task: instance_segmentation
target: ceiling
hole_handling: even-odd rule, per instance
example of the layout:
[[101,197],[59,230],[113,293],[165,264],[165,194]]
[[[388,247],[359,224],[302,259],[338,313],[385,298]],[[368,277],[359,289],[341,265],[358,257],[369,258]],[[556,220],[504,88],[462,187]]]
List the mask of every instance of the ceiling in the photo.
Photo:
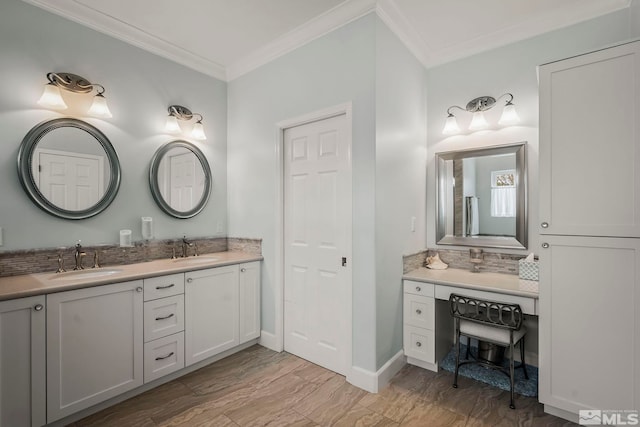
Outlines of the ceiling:
[[433,66],[602,15],[630,6],[631,0],[342,0],[46,0],[23,0],[72,20],[222,80],[231,80],[374,10],[427,68]]

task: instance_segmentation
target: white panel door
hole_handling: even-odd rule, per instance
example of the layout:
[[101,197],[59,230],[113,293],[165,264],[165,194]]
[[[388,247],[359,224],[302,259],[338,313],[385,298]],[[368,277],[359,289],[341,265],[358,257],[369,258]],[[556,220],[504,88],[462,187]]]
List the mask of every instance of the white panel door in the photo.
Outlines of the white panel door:
[[351,270],[349,256],[351,244],[351,171],[350,151],[351,137],[348,133],[347,116],[343,115],[287,129],[284,133],[284,201],[284,258],[285,282],[284,305],[284,344],[285,350],[345,376],[350,365],[351,320],[350,316]]
[[196,271],[186,273],[185,296],[185,367],[213,356],[239,344],[239,268],[237,264],[228,266]]
[[628,237],[640,237],[640,163],[640,42],[636,42],[540,66],[540,233],[547,234]]
[[45,296],[40,296],[4,301],[0,302],[0,426],[25,427],[38,427],[46,423],[46,390],[45,377],[46,373],[45,356]]
[[199,202],[204,189],[204,173],[199,161],[193,153],[190,152],[182,154],[174,155],[170,156],[170,190],[171,194],[170,203],[171,207],[179,211],[189,211]]
[[104,178],[104,157],[80,153],[76,153],[52,150],[37,150],[34,154],[35,159],[34,166],[34,176],[39,189],[45,197],[58,207],[69,210],[83,210],[93,206],[99,201],[103,194]]
[[543,243],[550,246],[540,250],[540,376],[539,389],[541,403],[575,413],[583,409],[640,410],[640,318],[637,314],[640,303],[640,239],[609,238],[573,236],[542,236]]
[[52,422],[133,389],[143,384],[143,280],[133,281],[56,293],[47,295],[47,422]]

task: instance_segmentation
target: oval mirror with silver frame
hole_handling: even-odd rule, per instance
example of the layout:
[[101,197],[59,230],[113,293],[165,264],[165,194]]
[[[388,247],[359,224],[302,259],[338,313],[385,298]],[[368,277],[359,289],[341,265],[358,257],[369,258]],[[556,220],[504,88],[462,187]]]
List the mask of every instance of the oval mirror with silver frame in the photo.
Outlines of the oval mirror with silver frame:
[[475,149],[436,153],[437,201],[436,230],[436,244],[441,245],[453,245],[519,249],[525,249],[527,245],[527,195],[526,142]]
[[99,129],[81,120],[70,118],[59,118],[40,123],[28,132],[20,145],[17,162],[19,179],[27,194],[37,206],[53,216],[66,219],[83,219],[95,216],[107,208],[114,199],[118,191],[121,178],[120,164],[115,150],[108,139]]
[[152,158],[149,175],[150,187],[153,197],[160,208],[166,213],[176,218],[185,219],[193,217],[203,210],[209,199],[211,187],[211,171],[205,156],[194,144],[180,140],[176,140],[165,144],[158,149]]

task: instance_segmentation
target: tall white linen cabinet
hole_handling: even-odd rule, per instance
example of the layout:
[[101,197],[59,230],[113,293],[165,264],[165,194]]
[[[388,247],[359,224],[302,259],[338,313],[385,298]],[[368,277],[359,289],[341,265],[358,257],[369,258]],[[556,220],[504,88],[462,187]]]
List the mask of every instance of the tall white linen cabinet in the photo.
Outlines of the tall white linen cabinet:
[[640,40],[539,66],[540,108],[540,249],[540,372],[539,397],[547,412],[577,421],[579,410],[640,410]]

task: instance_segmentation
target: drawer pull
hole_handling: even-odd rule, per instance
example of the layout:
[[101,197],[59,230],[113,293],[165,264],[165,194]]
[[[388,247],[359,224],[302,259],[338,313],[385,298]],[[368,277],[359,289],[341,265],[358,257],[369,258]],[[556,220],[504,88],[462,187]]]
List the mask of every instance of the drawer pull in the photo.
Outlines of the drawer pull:
[[416,313],[419,315],[421,315],[422,311],[420,309],[416,309]]
[[419,347],[423,346],[422,345],[421,342],[416,342],[416,346]]
[[193,282],[193,278],[188,278],[186,279],[187,283],[189,283]]
[[34,310],[36,311],[40,311],[43,310],[44,306],[42,304],[38,304],[34,306]]
[[156,290],[160,290],[167,289],[171,288],[175,286],[175,284],[171,283],[173,284],[171,284],[164,286],[156,286]]
[[174,313],[171,313],[165,316],[155,318],[156,321],[169,319],[175,315]]
[[417,286],[416,287],[416,291],[419,292],[421,291],[421,287]]
[[241,268],[240,272],[241,271],[242,272],[246,272],[246,268]]
[[143,288],[141,287],[136,287],[136,291],[139,293],[143,292]]
[[165,356],[157,357],[156,356],[155,360],[158,361],[166,359],[174,355],[174,352],[172,352]]

